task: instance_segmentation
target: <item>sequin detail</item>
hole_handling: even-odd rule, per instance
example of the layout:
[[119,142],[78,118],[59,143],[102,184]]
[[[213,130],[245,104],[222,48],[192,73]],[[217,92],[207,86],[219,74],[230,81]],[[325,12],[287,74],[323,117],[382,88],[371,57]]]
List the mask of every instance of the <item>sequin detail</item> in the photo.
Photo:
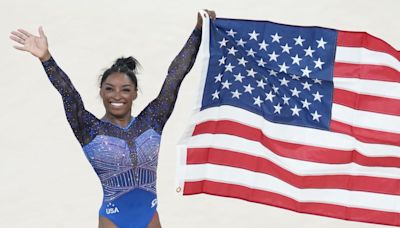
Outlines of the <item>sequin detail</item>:
[[103,202],[110,202],[134,189],[142,189],[156,196],[156,171],[161,137],[164,126],[172,112],[176,101],[179,88],[183,79],[193,66],[200,43],[201,31],[195,29],[183,48],[170,65],[167,76],[159,94],[125,129],[99,119],[86,110],[79,94],[68,77],[52,58],[42,63],[50,81],[62,96],[66,117],[76,137],[82,146],[86,156],[97,174],[102,184],[104,195]]
[[[135,148],[131,150],[126,142],[118,138],[101,135],[96,136],[91,142],[83,147],[87,158],[94,168],[103,185],[104,201],[111,201],[135,188],[139,188],[156,194],[156,173],[160,140],[160,135],[152,129],[149,129],[134,140]],[[133,166],[134,163],[131,160],[131,153],[138,155],[137,167]]]

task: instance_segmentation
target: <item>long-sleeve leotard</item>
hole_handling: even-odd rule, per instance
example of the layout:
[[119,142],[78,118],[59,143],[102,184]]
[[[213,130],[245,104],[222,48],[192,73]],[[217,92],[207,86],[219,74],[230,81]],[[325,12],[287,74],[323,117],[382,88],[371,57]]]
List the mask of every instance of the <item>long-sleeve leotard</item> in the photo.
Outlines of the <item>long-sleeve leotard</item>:
[[156,172],[161,135],[165,124],[173,110],[181,83],[192,67],[198,51],[201,39],[201,30],[194,30],[183,48],[170,65],[167,76],[158,96],[145,107],[143,111],[124,128],[115,125],[107,121],[101,120],[86,110],[79,94],[68,77],[61,69],[52,58],[42,63],[51,82],[61,95],[67,119],[76,137],[82,146],[86,156],[100,179],[104,191],[103,203],[100,209],[100,215],[108,218],[120,227],[146,227],[156,209],[157,200],[156,191]]

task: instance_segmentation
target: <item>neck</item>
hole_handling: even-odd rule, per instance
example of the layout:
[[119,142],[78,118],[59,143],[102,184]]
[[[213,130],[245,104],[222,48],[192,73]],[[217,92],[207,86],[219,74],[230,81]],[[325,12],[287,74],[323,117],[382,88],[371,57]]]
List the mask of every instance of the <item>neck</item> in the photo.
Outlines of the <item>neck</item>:
[[128,115],[121,117],[114,116],[108,113],[106,113],[104,117],[101,119],[106,120],[114,124],[123,128],[125,128],[130,122],[132,118],[130,115]]

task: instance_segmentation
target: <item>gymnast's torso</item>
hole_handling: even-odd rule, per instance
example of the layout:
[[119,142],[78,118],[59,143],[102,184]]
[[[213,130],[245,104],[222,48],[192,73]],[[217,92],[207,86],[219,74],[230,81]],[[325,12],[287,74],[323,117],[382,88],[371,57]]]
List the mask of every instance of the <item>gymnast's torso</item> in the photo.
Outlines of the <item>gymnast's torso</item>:
[[67,119],[87,158],[101,181],[103,192],[103,201],[99,213],[102,216],[110,220],[119,227],[147,227],[157,209],[156,179],[156,173],[161,137],[164,126],[173,111],[180,85],[186,75],[190,70],[195,60],[201,39],[201,30],[195,29],[183,48],[170,65],[167,76],[158,96],[145,107],[136,117],[132,117],[127,127],[118,126],[104,119],[99,119],[85,109],[82,99],[67,75],[62,71],[53,58],[42,63],[51,82],[61,95]]

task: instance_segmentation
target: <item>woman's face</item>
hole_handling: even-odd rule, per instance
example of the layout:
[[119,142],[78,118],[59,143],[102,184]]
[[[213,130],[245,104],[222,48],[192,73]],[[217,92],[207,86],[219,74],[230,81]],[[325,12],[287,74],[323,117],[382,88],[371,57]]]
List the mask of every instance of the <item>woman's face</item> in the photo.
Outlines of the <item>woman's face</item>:
[[129,117],[131,116],[131,109],[133,100],[135,100],[137,96],[137,89],[130,78],[125,74],[116,72],[109,75],[102,85],[100,90],[100,94],[103,100],[103,103],[106,110],[106,113],[120,119],[120,118]]

